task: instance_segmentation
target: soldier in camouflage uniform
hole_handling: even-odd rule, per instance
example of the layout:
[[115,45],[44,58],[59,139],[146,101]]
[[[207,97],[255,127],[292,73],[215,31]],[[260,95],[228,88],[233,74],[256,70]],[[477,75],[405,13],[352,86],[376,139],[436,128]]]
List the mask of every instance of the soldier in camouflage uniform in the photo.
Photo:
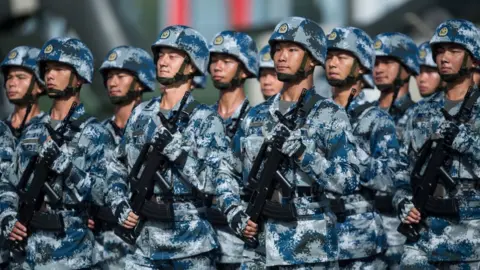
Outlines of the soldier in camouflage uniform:
[[[394,203],[398,208],[400,219],[407,224],[423,222],[425,226],[419,231],[420,239],[416,242],[410,242],[405,245],[405,251],[402,257],[401,266],[405,269],[480,269],[480,264],[479,215],[479,203],[480,193],[478,186],[480,151],[478,142],[480,138],[480,108],[478,90],[472,79],[471,69],[480,61],[480,34],[473,23],[463,20],[447,20],[438,26],[430,42],[432,50],[441,78],[446,84],[446,90],[434,94],[430,97],[421,101],[414,109],[413,116],[409,118],[405,135],[405,142],[400,151],[402,161],[406,162],[407,169],[396,178],[397,191],[394,198]],[[447,150],[452,162],[445,162],[443,168],[453,179],[456,186],[452,189],[442,182],[437,185],[434,194],[429,198],[425,212],[419,213],[412,203],[411,174],[421,147],[430,139],[443,139],[446,144],[452,144]],[[471,96],[473,101],[470,114],[464,115],[465,119],[459,122],[446,118],[442,110],[446,110],[448,114],[453,115],[460,111],[461,104],[469,89],[473,91]]]
[[[258,54],[255,41],[251,37],[244,33],[232,31],[222,31],[215,36],[209,46],[210,56],[209,70],[215,87],[220,91],[220,98],[212,107],[222,118],[226,130],[226,134],[230,142],[230,146],[237,149],[229,159],[228,163],[234,168],[236,180],[240,188],[244,188],[241,176],[241,170],[242,164],[239,155],[239,141],[233,141],[241,123],[250,108],[249,102],[244,93],[244,83],[246,79],[258,77],[258,62],[257,58]],[[210,221],[215,228],[220,246],[216,269],[238,269],[244,260],[242,255],[244,243],[242,239],[238,238],[228,226],[220,222]]]
[[[326,191],[338,194],[348,193],[356,189],[359,179],[355,156],[355,146],[352,141],[351,126],[344,110],[332,101],[323,98],[316,94],[313,83],[313,72],[316,66],[325,64],[326,50],[326,38],[321,27],[311,20],[299,17],[291,17],[279,22],[269,40],[278,78],[285,83],[283,91],[265,102],[251,109],[241,126],[240,132],[244,182],[248,181],[248,177],[254,161],[264,141],[271,140],[275,141],[282,137],[286,138],[283,144],[276,146],[285,158],[285,164],[279,169],[293,189],[291,194],[286,194],[280,190],[275,190],[271,202],[281,208],[292,206],[296,209],[292,216],[284,220],[267,216],[265,212],[260,225],[265,234],[266,267],[276,266],[280,269],[324,269],[338,267],[338,239],[335,226],[336,218],[328,206],[328,201],[325,195]],[[295,121],[297,128],[291,130],[280,121],[278,113],[290,118],[300,96],[306,106],[302,108],[302,112]]]
[[[17,141],[26,125],[27,125],[45,117],[45,113],[41,112],[38,106],[38,99],[40,95],[44,93],[44,81],[40,78],[38,67],[36,61],[40,50],[36,48],[25,46],[19,46],[9,52],[1,64],[1,70],[5,79],[5,87],[7,91],[7,97],[10,102],[14,104],[14,112],[4,121],[0,121],[0,178],[3,172],[11,164],[15,147],[16,147]],[[0,269],[4,269],[8,263],[8,251],[0,253],[0,262],[6,265],[0,264]],[[17,266],[13,265],[10,267],[14,268]]]
[[[128,46],[119,46],[108,52],[99,70],[103,78],[104,84],[107,89],[111,101],[115,106],[115,114],[109,119],[104,120],[102,123],[107,129],[115,142],[115,147],[119,145],[128,119],[132,111],[141,101],[142,94],[146,92],[153,92],[155,89],[155,67],[152,57],[145,51],[139,48]],[[116,224],[97,217],[97,225],[93,219],[93,229],[97,232],[96,237],[96,242],[95,261],[98,269],[123,269],[125,266],[125,258],[128,254],[133,252],[133,248],[113,233],[113,229]],[[98,196],[103,196],[106,194],[102,194]],[[93,192],[101,191],[100,189]]]
[[270,45],[266,45],[260,50],[259,55],[259,80],[262,93],[265,99],[266,100],[271,97],[277,94],[282,90],[283,86],[283,82],[278,79],[275,70],[273,61],[270,54]]
[[[223,212],[238,208],[230,202],[238,202],[238,184],[226,178],[222,180],[217,177],[219,165],[228,149],[228,142],[225,136],[222,120],[214,110],[207,106],[196,102],[189,93],[194,75],[205,75],[209,61],[209,53],[207,44],[203,36],[194,29],[184,26],[170,26],[162,30],[157,40],[152,46],[157,72],[157,80],[165,87],[163,96],[140,104],[134,109],[125,129],[125,134],[115,153],[115,157],[107,166],[107,179],[109,186],[107,200],[114,214],[125,229],[131,229],[137,226],[139,218],[131,209],[129,198],[129,185],[127,176],[131,170],[144,144],[153,141],[160,142],[165,146],[158,152],[168,159],[168,167],[158,172],[166,181],[166,186],[162,187],[155,183],[154,193],[151,199],[152,203],[162,205],[169,203],[173,204],[174,219],[169,222],[147,218],[140,230],[134,254],[126,257],[126,269],[214,269],[213,251],[218,247],[214,229],[204,217],[205,208],[202,200],[198,199],[197,195],[202,194],[216,195],[216,204]],[[166,121],[176,120],[173,124],[178,125],[178,131],[170,133]],[[184,117],[173,118],[180,111]],[[186,105],[180,110],[181,103]]]
[[[26,248],[26,263],[22,268],[47,269],[82,269],[91,267],[94,238],[87,225],[83,203],[94,199],[90,190],[103,186],[105,151],[111,142],[109,134],[94,118],[85,116],[84,107],[79,103],[79,94],[82,84],[92,83],[93,69],[93,58],[91,52],[80,40],[72,38],[54,38],[45,43],[38,57],[40,77],[44,78],[49,96],[54,99],[50,114],[40,121],[30,124],[19,139],[16,156],[11,167],[1,177],[0,201],[5,207],[1,215],[1,235],[11,241],[28,241]],[[42,158],[48,156],[52,157],[53,162],[47,164],[51,180],[51,187],[61,200],[55,202],[47,195],[44,202],[34,216],[40,220],[54,220],[48,224],[43,221],[27,228],[16,220],[19,198],[17,191],[17,185],[30,159],[37,154]],[[45,225],[58,227],[52,231],[45,230]]]
[[417,84],[420,92],[421,96],[425,98],[433,94],[437,91],[441,91],[441,81],[437,66],[433,59],[431,49],[428,41],[423,43],[418,46],[419,54],[419,59],[420,73],[416,77]]
[[414,44],[410,37],[400,33],[384,33],[376,36],[374,44],[376,59],[373,75],[376,86],[381,92],[379,103],[380,108],[387,110],[393,118],[397,126],[397,135],[400,140],[403,128],[404,129],[406,123],[399,121],[405,113],[414,103],[409,92],[409,82],[410,76],[414,76],[419,74],[419,55],[417,46]]
[[337,226],[339,238],[339,264],[341,269],[383,269],[387,266],[379,257],[386,247],[386,238],[379,213],[374,209],[375,197],[376,192],[391,192],[393,188],[393,182],[399,146],[395,133],[395,125],[392,118],[387,113],[373,104],[368,102],[363,91],[362,75],[372,71],[375,61],[375,57],[372,39],[362,30],[352,27],[344,28],[334,28],[327,38],[328,47],[326,65],[327,80],[333,88],[333,97],[335,102],[345,108],[350,119],[357,144],[358,157],[361,163],[360,180],[355,188],[349,193],[345,193],[340,196],[334,193],[330,194],[332,208],[337,216]]

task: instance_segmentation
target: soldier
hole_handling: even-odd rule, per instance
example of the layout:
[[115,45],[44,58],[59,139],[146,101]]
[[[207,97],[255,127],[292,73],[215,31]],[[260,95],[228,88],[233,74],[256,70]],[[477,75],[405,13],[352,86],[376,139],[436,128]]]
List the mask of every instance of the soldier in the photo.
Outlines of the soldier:
[[[239,141],[233,141],[241,123],[250,108],[249,102],[244,93],[244,83],[246,79],[258,77],[258,62],[257,58],[258,54],[256,44],[252,38],[244,33],[232,31],[222,31],[215,36],[209,46],[210,56],[209,72],[211,74],[214,86],[220,91],[220,99],[211,107],[222,117],[225,127],[227,136],[233,149],[232,150],[239,149]],[[216,267],[219,269],[239,269],[243,259],[243,248],[244,244],[243,240],[237,237],[227,224],[209,219],[216,231],[220,247],[220,252]],[[235,174],[238,185],[243,189],[243,183],[241,177],[241,163],[238,150],[234,154],[229,162],[238,174]]]
[[[38,97],[44,92],[44,81],[40,79],[36,59],[40,51],[39,49],[25,46],[19,46],[10,51],[1,64],[1,70],[5,79],[5,87],[7,91],[7,97],[10,102],[14,104],[14,112],[6,119],[0,122],[0,178],[5,170],[10,166],[18,138],[26,125],[30,122],[39,119],[45,115],[38,107]],[[9,256],[8,250],[2,250],[0,253],[0,269],[7,269]]]
[[[480,153],[478,146],[480,135],[479,91],[472,79],[471,69],[480,61],[480,34],[474,24],[465,20],[447,20],[438,26],[430,42],[431,49],[442,80],[446,83],[445,91],[437,92],[427,99],[422,100],[414,109],[413,116],[408,119],[405,142],[401,150],[401,160],[405,161],[408,169],[396,179],[397,190],[394,201],[404,228],[412,225],[416,233],[407,235],[419,236],[405,245],[405,252],[402,257],[401,266],[407,269],[479,269],[480,244],[478,223],[480,218],[478,203],[479,194],[478,185]],[[431,139],[438,143],[431,145],[436,147],[445,146],[446,156],[439,163],[445,173],[441,179],[453,178],[453,186],[447,185],[447,181],[435,182],[435,191],[427,196],[427,204],[420,210],[412,202],[412,185],[419,186],[409,174],[420,174],[436,181],[441,174],[433,175],[429,172],[440,173],[440,166],[428,170],[430,177],[419,170],[437,158],[441,158],[444,153],[431,155],[427,151],[428,159],[417,158],[422,147]],[[422,149],[434,150],[427,146]],[[413,199],[416,205],[419,200]],[[451,118],[447,114],[456,116]]]
[[[39,72],[46,84],[48,96],[54,100],[49,114],[40,121],[30,124],[20,137],[16,156],[12,165],[2,176],[2,189],[0,193],[0,200],[5,207],[1,215],[2,235],[10,240],[10,245],[17,247],[14,251],[21,253],[20,247],[25,243],[26,264],[25,268],[81,269],[91,267],[94,238],[87,226],[84,203],[92,199],[91,190],[101,186],[105,172],[103,163],[106,149],[111,142],[109,134],[95,119],[86,115],[82,104],[78,104],[80,91],[83,84],[91,83],[93,74],[93,58],[91,52],[80,40],[72,38],[54,38],[45,43],[38,57]],[[42,203],[34,214],[30,224],[23,224],[16,219],[20,216],[16,211],[22,211],[26,201]],[[43,179],[47,176],[52,191],[44,193],[39,191],[38,197],[28,198],[24,195],[31,193],[29,187]],[[35,166],[34,181],[21,183],[22,176],[29,168],[28,163],[38,155],[37,163],[44,167]],[[42,174],[36,175],[41,168]]]
[[266,45],[260,50],[259,55],[259,80],[262,93],[265,99],[266,100],[273,96],[277,94],[282,90],[283,86],[283,82],[277,79],[277,75],[275,71],[274,64],[270,54],[270,45]]
[[405,113],[414,103],[409,92],[409,82],[410,76],[414,76],[419,74],[419,55],[417,46],[414,44],[410,37],[400,33],[384,33],[376,36],[374,44],[376,59],[373,75],[376,86],[381,92],[379,103],[380,108],[387,110],[394,120],[397,126],[397,135],[400,139],[402,132],[405,127],[405,123],[399,121]]
[[[280,94],[251,109],[241,126],[240,134],[242,149],[244,182],[263,178],[251,170],[256,168],[255,156],[262,156],[261,149],[264,142],[272,143],[284,160],[280,167],[276,168],[283,176],[285,189],[276,189],[267,204],[274,206],[273,213],[278,210],[289,213],[289,215],[270,215],[264,211],[262,221],[259,225],[265,232],[266,267],[276,266],[281,269],[324,269],[337,267],[338,251],[337,233],[335,228],[336,218],[328,206],[325,191],[341,194],[352,192],[358,184],[358,168],[355,164],[355,146],[351,140],[351,127],[344,110],[332,101],[323,98],[316,94],[313,83],[313,72],[316,66],[325,64],[326,50],[326,38],[321,27],[311,20],[299,17],[291,17],[279,22],[269,40],[271,55],[274,61],[278,79],[284,82],[284,89]],[[262,182],[246,184],[257,186]],[[285,209],[296,209],[292,213]],[[248,179],[249,174],[253,174],[252,179]],[[246,232],[250,232],[249,225]]]
[[433,94],[441,89],[441,81],[440,76],[438,72],[437,66],[433,59],[431,49],[428,41],[423,43],[418,46],[419,53],[419,57],[420,73],[416,77],[417,84],[420,92],[421,96],[425,98]]
[[[206,105],[200,104],[190,95],[193,76],[205,75],[209,61],[209,53],[207,43],[202,35],[190,27],[175,25],[162,30],[152,49],[156,65],[157,79],[165,88],[162,96],[140,104],[134,109],[125,129],[125,134],[112,160],[107,167],[107,178],[109,185],[107,201],[126,232],[139,232],[134,254],[126,257],[126,269],[214,269],[213,251],[218,247],[214,230],[204,216],[205,206],[202,194],[215,194],[217,206],[223,211],[237,208],[229,202],[238,200],[238,186],[234,181],[220,180],[216,177],[219,165],[228,148],[222,121],[218,114]],[[156,176],[151,198],[147,198],[150,206],[169,210],[165,215],[155,216],[140,216],[133,211],[128,196],[132,188],[128,189],[127,175],[138,174],[133,167],[138,157],[142,163],[145,157],[139,155],[143,145],[150,142],[159,145],[155,153],[164,158],[167,165],[160,168],[154,165],[152,173]],[[140,198],[143,203],[145,196]],[[236,215],[236,210],[231,213]]]
[[[419,73],[418,57],[418,48],[408,36],[400,33],[385,33],[376,36],[374,46],[376,58],[373,74],[375,85],[381,92],[379,101],[376,103],[381,109],[388,110],[396,124],[396,131],[398,140],[402,143],[403,133],[407,117],[402,117],[405,113],[414,103],[411,99],[409,91],[409,79],[411,75],[415,75]],[[406,238],[397,231],[400,222],[396,216],[395,209],[391,205],[393,193],[388,192],[385,194],[377,194],[376,200],[391,203],[383,203],[384,207],[378,209],[381,214],[384,229],[387,236],[387,249],[383,258],[391,269],[397,269],[403,252],[403,246]]]
[[[155,88],[155,68],[152,57],[148,53],[142,49],[129,46],[120,46],[109,51],[102,64],[99,70],[103,78],[104,84],[108,91],[111,103],[115,105],[115,113],[111,118],[101,122],[107,129],[115,142],[115,146],[119,145],[128,119],[132,111],[137,105],[141,103],[142,94],[146,92],[154,92]],[[102,216],[104,212],[99,209],[96,213],[98,217],[93,222],[92,227],[96,233],[96,243],[95,260],[99,269],[123,269],[125,266],[125,259],[126,255],[133,252],[133,248],[113,233],[113,229],[116,224],[116,220],[107,221],[106,215]],[[104,207],[105,211],[111,211],[108,207]],[[102,194],[98,196],[103,196],[106,194]]]
[[337,226],[339,238],[339,264],[342,269],[385,269],[386,265],[379,257],[386,247],[386,237],[383,229],[381,217],[375,209],[374,200],[376,192],[391,192],[393,187],[393,180],[399,146],[395,133],[395,125],[392,118],[387,113],[368,101],[363,91],[363,77],[372,71],[375,61],[375,57],[372,40],[363,30],[352,27],[334,28],[328,37],[328,47],[326,65],[326,72],[327,80],[333,88],[334,101],[345,109],[350,118],[359,153],[357,156],[360,160],[360,180],[351,193],[345,193],[340,196],[333,193],[329,194],[332,208],[337,217]]

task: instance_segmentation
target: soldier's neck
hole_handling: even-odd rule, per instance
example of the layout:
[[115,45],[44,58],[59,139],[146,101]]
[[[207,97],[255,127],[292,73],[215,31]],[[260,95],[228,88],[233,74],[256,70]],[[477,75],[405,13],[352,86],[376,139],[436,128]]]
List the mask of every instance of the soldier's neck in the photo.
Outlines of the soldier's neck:
[[67,99],[54,99],[50,115],[51,119],[56,120],[63,120],[67,115],[74,102],[78,104],[80,103],[79,94],[76,95]]
[[[392,91],[382,91],[380,94],[379,103],[379,107],[383,109],[387,109],[391,106],[394,94],[394,92]],[[400,88],[397,96],[397,100],[402,97],[406,95],[408,92],[408,87],[409,87],[408,83],[406,83]]]
[[355,89],[355,96],[357,96],[361,90],[361,86],[359,81],[357,83],[351,86],[341,87],[332,87],[333,98],[334,102],[341,106],[342,107],[346,107],[349,98],[353,90]]
[[116,106],[115,110],[114,119],[115,124],[120,128],[124,128],[131,114],[133,109],[138,103],[137,101],[133,101],[128,104],[123,105],[119,106]]
[[[15,128],[19,128],[27,112],[27,107],[29,106],[15,106],[11,118],[11,125]],[[25,123],[27,124],[31,119],[40,113],[40,110],[37,103],[34,103],[29,114],[26,119]]]
[[282,93],[280,98],[285,101],[294,102],[298,101],[303,89],[308,89],[306,90],[313,88],[313,76],[311,73],[307,78],[295,83],[284,83],[284,89]]
[[470,77],[465,77],[464,79],[455,81],[456,82],[448,83],[447,84],[446,98],[450,100],[455,101],[463,100],[465,95],[471,85],[472,87],[474,83],[472,78]]
[[163,93],[160,105],[160,109],[161,108],[165,110],[171,110],[177,103],[181,101],[181,100],[185,94],[185,93],[191,89],[191,83],[184,83],[182,84],[177,86],[171,87],[167,87],[163,89]]
[[242,103],[246,97],[244,93],[243,88],[239,87],[235,88],[237,89],[232,90],[228,90],[220,91],[220,97],[218,103],[218,112],[223,119],[226,119],[232,116],[233,114]]

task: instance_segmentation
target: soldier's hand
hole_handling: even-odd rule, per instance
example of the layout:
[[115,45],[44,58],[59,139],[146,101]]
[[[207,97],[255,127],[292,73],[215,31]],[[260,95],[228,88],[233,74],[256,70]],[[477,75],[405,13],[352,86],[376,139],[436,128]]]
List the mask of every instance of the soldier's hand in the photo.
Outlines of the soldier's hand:
[[251,238],[255,236],[258,232],[258,225],[252,221],[250,220],[248,220],[247,225],[244,230],[243,233],[244,237],[249,238]]
[[134,213],[131,211],[128,216],[124,223],[123,222],[123,227],[128,228],[126,229],[131,229],[135,228],[139,220],[139,216],[138,216]]
[[421,215],[419,211],[414,207],[409,211],[408,215],[404,220],[403,222],[409,224],[415,223],[419,223],[421,219]]
[[94,220],[90,219],[88,219],[88,228],[92,230],[96,229],[95,228],[95,224]]
[[17,221],[14,226],[10,234],[9,235],[9,239],[13,241],[18,240],[18,241],[22,241],[24,237],[27,237],[27,228],[19,222]]

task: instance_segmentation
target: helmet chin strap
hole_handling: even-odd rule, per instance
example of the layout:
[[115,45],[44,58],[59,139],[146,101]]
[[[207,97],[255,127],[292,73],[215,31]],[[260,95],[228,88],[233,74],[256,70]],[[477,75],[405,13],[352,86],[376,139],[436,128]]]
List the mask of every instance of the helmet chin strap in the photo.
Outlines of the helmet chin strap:
[[299,68],[295,74],[289,74],[277,72],[277,76],[278,80],[283,82],[290,83],[295,83],[300,81],[304,79],[314,72],[313,68],[308,71],[305,71],[305,68],[308,57],[307,54],[308,54],[306,50],[304,50],[304,55],[301,64]]
[[238,66],[237,68],[234,77],[230,81],[226,83],[214,80],[213,83],[215,87],[216,88],[222,91],[232,89],[242,86],[246,79],[241,78],[241,70]]
[[190,63],[190,58],[186,57],[183,62],[179,70],[174,76],[175,77],[162,77],[158,76],[156,77],[158,82],[163,85],[166,86],[172,85],[172,84],[180,82],[185,82],[189,79],[193,78],[195,76],[192,74],[184,74],[184,71],[186,67],[186,65]]
[[70,75],[68,85],[64,90],[49,88],[47,88],[47,93],[50,98],[57,99],[67,99],[76,95],[80,91],[81,87],[75,87],[74,88],[73,83],[74,76],[73,71]]
[[135,86],[138,81],[136,77],[135,76],[129,87],[129,89],[126,95],[122,96],[114,96],[110,97],[110,100],[112,104],[117,105],[123,105],[127,104],[141,96],[142,92],[140,91],[135,91]]
[[457,81],[457,80],[466,76],[469,76],[471,73],[472,69],[467,67],[467,62],[468,60],[467,53],[465,53],[463,59],[461,67],[457,73],[451,74],[441,74],[440,72],[440,76],[442,80],[448,83],[451,83]]
[[18,99],[9,99],[9,102],[17,106],[26,106],[35,102],[36,101],[36,97],[33,96],[33,90],[35,86],[36,79],[32,76],[27,90],[24,96]]
[[358,66],[358,62],[355,58],[354,61],[350,69],[350,71],[348,75],[345,79],[328,79],[328,77],[327,76],[327,81],[331,86],[336,87],[343,87],[350,86],[356,83],[361,77],[355,72]]

